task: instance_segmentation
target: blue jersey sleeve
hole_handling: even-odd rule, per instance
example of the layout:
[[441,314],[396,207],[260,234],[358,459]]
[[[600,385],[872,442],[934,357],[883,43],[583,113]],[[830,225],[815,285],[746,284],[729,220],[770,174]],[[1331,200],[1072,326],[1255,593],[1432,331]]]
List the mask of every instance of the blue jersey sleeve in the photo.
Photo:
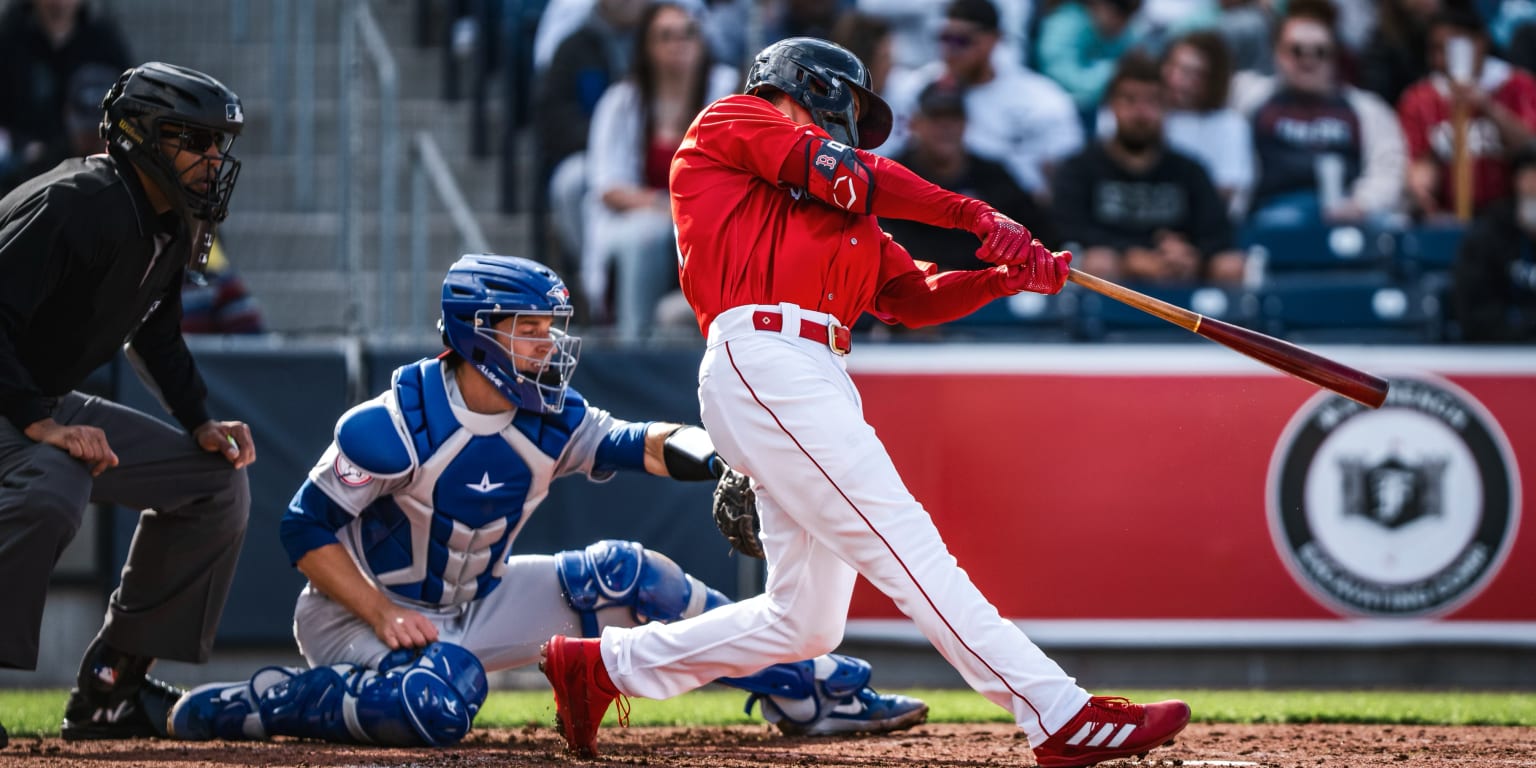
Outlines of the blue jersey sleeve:
[[338,543],[336,532],[354,519],[353,514],[342,507],[333,500],[310,479],[306,479],[291,501],[281,521],[280,528],[280,538],[292,564],[296,564],[308,552],[330,544]]
[[600,441],[596,449],[593,466],[594,473],[609,474],[617,470],[644,470],[645,439],[648,428],[652,422],[626,422],[613,418],[607,433]]

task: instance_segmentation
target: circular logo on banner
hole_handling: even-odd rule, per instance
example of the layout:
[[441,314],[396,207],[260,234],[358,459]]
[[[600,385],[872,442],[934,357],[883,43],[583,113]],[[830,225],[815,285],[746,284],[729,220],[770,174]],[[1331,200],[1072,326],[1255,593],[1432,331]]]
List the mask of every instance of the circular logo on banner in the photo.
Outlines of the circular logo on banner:
[[1272,460],[1266,495],[1272,535],[1285,563],[1299,583],[1323,603],[1345,614],[1377,616],[1417,616],[1447,612],[1476,595],[1498,570],[1512,545],[1518,520],[1518,477],[1508,442],[1491,415],[1467,393],[1442,379],[1393,379],[1386,403],[1377,411],[1328,393],[1309,399],[1286,428]]

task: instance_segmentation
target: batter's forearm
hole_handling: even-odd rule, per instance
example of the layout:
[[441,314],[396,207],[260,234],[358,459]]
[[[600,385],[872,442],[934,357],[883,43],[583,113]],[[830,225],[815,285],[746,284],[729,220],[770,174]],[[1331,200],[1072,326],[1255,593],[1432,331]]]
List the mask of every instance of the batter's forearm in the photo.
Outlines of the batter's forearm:
[[993,300],[1012,293],[1003,286],[1004,267],[981,270],[944,272],[928,275],[913,271],[889,283],[881,292],[875,301],[875,313],[883,322],[900,324],[915,328],[947,322],[968,315]]
[[345,607],[355,615],[371,624],[374,617],[390,603],[386,595],[364,576],[343,546],[338,543],[325,546],[309,551],[296,563],[297,567],[317,590]]

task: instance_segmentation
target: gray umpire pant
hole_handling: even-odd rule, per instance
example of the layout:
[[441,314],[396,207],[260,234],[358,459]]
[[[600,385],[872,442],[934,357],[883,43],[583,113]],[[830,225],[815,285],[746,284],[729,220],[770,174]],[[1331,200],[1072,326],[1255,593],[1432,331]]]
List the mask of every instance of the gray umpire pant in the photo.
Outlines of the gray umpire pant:
[[102,429],[120,464],[92,479],[88,466],[58,448],[32,441],[7,420],[0,417],[0,617],[0,668],[36,668],[40,628],[51,573],[62,551],[78,531],[88,502],[107,502],[142,511],[117,590],[112,593],[101,636],[111,647],[128,654],[192,662],[206,662],[236,566],[247,525],[250,497],[245,470],[235,470],[224,456],[202,450],[188,434],[148,415],[113,402],[73,392],[59,399],[52,417],[61,424],[94,426]]

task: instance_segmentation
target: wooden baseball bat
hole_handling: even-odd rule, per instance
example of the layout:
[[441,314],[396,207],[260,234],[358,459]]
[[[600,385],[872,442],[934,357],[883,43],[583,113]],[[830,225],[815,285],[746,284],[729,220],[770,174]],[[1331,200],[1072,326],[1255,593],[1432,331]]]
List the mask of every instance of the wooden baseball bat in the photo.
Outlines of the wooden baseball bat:
[[1285,373],[1346,397],[1371,408],[1378,408],[1385,402],[1389,385],[1386,380],[1349,367],[1288,342],[1199,314],[1072,268],[1068,276],[1071,282],[1193,332]]

